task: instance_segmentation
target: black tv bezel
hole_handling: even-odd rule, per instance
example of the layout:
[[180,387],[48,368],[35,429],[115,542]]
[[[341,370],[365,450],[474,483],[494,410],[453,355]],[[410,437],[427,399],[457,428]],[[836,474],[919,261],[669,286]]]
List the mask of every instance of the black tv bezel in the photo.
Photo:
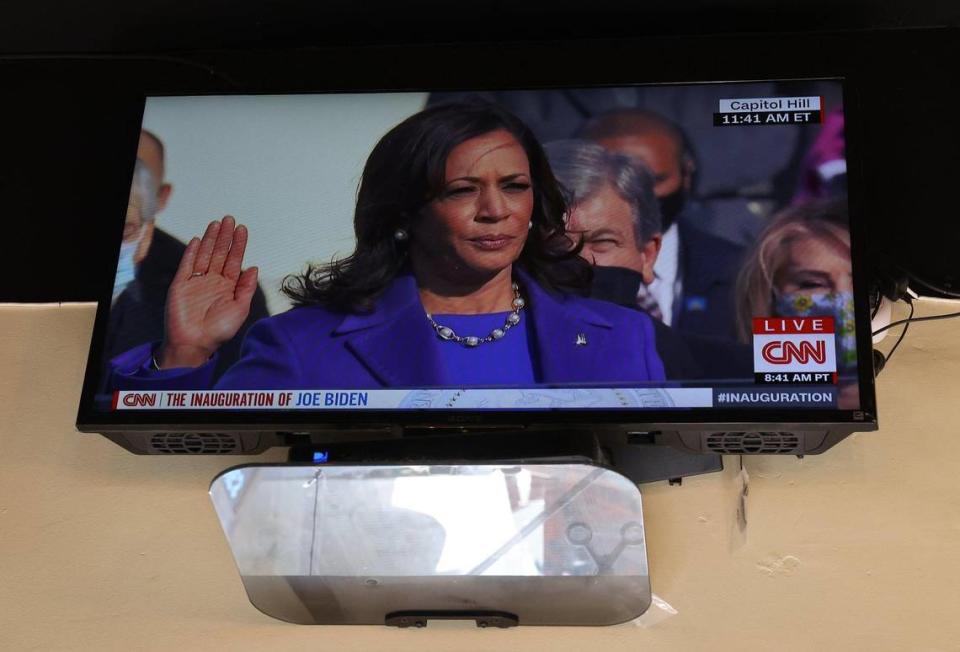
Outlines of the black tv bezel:
[[[439,71],[407,75],[402,82],[385,83],[384,75],[369,67],[377,57],[368,52],[360,55],[367,75],[325,84],[318,81],[289,89],[288,94],[311,93],[360,93],[459,90],[503,90],[606,87],[675,84],[812,81],[839,81],[842,85],[846,126],[850,220],[859,380],[861,406],[858,410],[740,409],[697,408],[677,410],[566,410],[562,411],[468,410],[260,411],[121,411],[101,412],[93,406],[117,262],[104,272],[76,425],[81,432],[120,433],[234,431],[333,433],[353,430],[382,431],[389,429],[451,427],[464,429],[495,427],[536,430],[577,427],[623,428],[633,431],[730,430],[825,430],[837,432],[871,431],[877,428],[876,392],[873,377],[866,251],[869,227],[863,211],[864,173],[861,109],[855,74],[841,65],[784,67],[795,74],[773,75],[726,70],[726,74],[674,74],[670,79],[619,68],[600,83],[587,79],[584,71],[569,74],[562,83],[534,74],[513,73],[508,80],[491,77],[453,86],[436,77]],[[191,88],[181,92],[171,88],[141,89],[128,95],[128,118],[113,145],[127,152],[125,168],[105,171],[102,178],[116,180],[110,191],[117,209],[112,251],[119,251],[137,142],[146,98],[154,96],[284,94],[277,88],[262,87],[224,90],[211,82],[212,90]],[[513,52],[535,53],[548,45],[516,45]],[[393,48],[398,55],[418,60],[411,48]],[[418,50],[421,60],[444,50],[440,49]],[[347,51],[337,50],[330,56],[347,56]],[[471,46],[470,51],[480,54],[482,46]],[[496,45],[487,52],[494,57]]]

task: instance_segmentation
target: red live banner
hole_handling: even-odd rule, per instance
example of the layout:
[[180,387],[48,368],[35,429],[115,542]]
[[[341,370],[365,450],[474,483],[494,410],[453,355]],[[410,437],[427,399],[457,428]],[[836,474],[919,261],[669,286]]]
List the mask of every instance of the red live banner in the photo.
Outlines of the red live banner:
[[819,334],[834,333],[834,317],[764,317],[752,319],[753,335],[774,334]]

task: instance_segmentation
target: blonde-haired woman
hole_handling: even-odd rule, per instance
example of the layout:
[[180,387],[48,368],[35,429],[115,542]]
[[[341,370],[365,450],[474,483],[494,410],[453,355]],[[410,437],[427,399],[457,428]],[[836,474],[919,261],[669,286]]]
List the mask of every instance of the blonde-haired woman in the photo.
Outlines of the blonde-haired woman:
[[846,197],[789,207],[776,215],[760,236],[739,277],[737,297],[738,330],[742,341],[749,342],[752,337],[752,318],[757,317],[828,316],[835,318],[837,366],[841,387],[838,408],[858,407],[853,289],[849,225]]

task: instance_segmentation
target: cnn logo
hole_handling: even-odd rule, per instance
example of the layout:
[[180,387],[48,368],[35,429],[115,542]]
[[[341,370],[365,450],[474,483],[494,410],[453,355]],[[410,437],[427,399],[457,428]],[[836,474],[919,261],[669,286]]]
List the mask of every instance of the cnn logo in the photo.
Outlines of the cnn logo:
[[779,372],[836,372],[836,349],[833,320],[829,318],[757,318],[753,325],[754,369],[756,373]]
[[120,400],[123,406],[131,408],[142,407],[154,407],[157,403],[157,395],[154,393],[147,393],[132,392],[123,394]]
[[787,341],[772,341],[765,344],[761,349],[761,355],[766,362],[776,365],[787,365],[795,363],[805,365],[812,361],[819,364],[825,364],[827,360],[827,349],[826,342],[822,340],[815,342],[803,341],[799,342]]

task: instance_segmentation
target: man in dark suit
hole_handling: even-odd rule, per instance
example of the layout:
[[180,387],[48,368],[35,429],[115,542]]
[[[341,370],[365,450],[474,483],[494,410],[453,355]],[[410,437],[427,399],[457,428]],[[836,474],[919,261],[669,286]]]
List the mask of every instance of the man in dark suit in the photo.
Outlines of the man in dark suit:
[[[684,381],[741,379],[753,383],[752,350],[750,346],[714,337],[680,333],[658,320],[654,320],[654,329],[657,350],[663,362],[667,379]],[[597,265],[594,269],[594,273],[590,296],[628,307],[637,308],[638,289],[643,283],[642,275],[633,269]]]
[[663,235],[654,269],[655,279],[650,285],[650,292],[656,299],[665,322],[681,333],[735,339],[734,291],[744,249],[729,240],[718,237],[704,227],[710,217],[706,207],[689,199],[697,164],[691,146],[680,128],[660,115],[640,109],[623,109],[595,117],[586,124],[581,135],[611,151],[628,155],[642,161],[654,176],[654,191],[661,208]]
[[561,186],[569,206],[567,225],[568,232],[582,241],[581,256],[595,265],[590,297],[645,311],[653,318],[657,352],[664,364],[666,377],[671,380],[701,379],[703,372],[679,334],[664,323],[657,303],[647,289],[654,278],[654,270],[662,235],[660,210],[653,191],[654,181],[651,173],[635,159],[608,151],[598,144],[583,140],[560,140],[544,145],[553,172]]
[[[163,143],[153,134],[144,129],[140,139],[121,256],[109,318],[103,360],[105,373],[111,359],[139,345],[163,339],[164,314],[168,289],[187,245],[155,226],[155,216],[165,208],[172,192],[172,186],[164,180],[165,156]],[[258,287],[253,297],[249,316],[241,329],[220,351],[215,373],[217,377],[239,358],[240,345],[247,330],[254,322],[269,315],[263,290]]]

